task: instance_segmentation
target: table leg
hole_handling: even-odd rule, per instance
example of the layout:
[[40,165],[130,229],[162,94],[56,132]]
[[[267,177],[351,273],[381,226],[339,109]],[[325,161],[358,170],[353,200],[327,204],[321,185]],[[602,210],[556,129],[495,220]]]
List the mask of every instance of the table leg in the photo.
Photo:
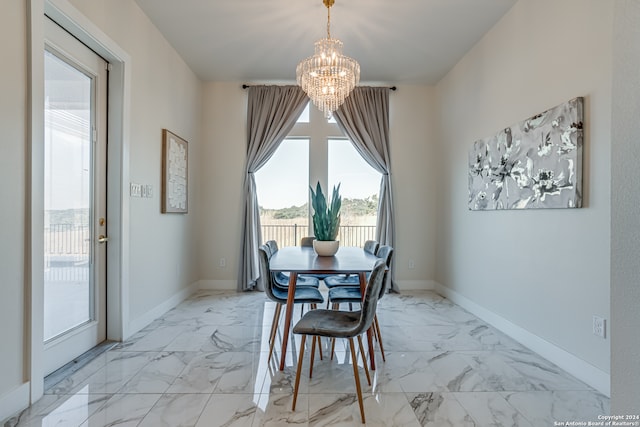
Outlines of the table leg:
[[[370,370],[376,370],[375,364],[374,347],[373,343],[373,339],[372,326],[367,331],[367,337],[368,347],[370,362]],[[364,298],[367,283],[366,272],[359,272],[359,279],[362,297]]]
[[[294,272],[291,272],[289,281],[287,302],[285,310],[285,322],[283,336],[281,356],[280,367],[280,371],[284,371],[288,339],[288,337],[291,323],[294,305],[295,287],[296,289],[297,278],[298,274]],[[304,351],[301,348],[300,351]]]

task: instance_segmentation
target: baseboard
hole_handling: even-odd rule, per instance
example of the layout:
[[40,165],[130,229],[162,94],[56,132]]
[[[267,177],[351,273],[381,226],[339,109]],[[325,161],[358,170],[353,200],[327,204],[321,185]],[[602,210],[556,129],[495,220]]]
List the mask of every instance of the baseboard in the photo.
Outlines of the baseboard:
[[4,422],[29,406],[30,383],[26,382],[12,390],[0,396],[0,422],[4,426]]
[[237,290],[237,280],[200,280],[198,283],[198,289],[205,290]]
[[434,290],[435,286],[435,282],[432,280],[395,280],[401,293],[404,290]]
[[198,281],[181,290],[165,301],[129,323],[127,330],[127,336],[123,338],[125,340],[148,325],[156,319],[179,304],[193,294],[198,291]]
[[610,375],[576,356],[526,330],[519,326],[481,306],[453,290],[434,281],[434,290],[441,295],[467,310],[525,346],[610,398]]

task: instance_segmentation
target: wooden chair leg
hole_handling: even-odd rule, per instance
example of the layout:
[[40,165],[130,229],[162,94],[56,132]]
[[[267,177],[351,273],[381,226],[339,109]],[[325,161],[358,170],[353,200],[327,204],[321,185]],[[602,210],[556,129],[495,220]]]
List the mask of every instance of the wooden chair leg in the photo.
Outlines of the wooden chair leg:
[[356,386],[356,390],[360,409],[362,423],[366,423],[365,418],[362,395],[358,370],[357,358],[355,350],[355,344],[353,338],[349,338],[349,342],[350,346],[352,361]]
[[371,386],[371,380],[365,353],[361,335],[358,335],[358,341],[360,352],[362,356],[364,369],[366,374],[368,385]]
[[374,325],[378,343],[380,348],[383,361],[384,362],[386,362],[386,360],[383,343],[382,340],[381,331],[377,317],[375,314],[374,319]]
[[316,337],[318,341],[318,346],[320,359],[322,362],[323,358],[323,354],[322,350],[321,337],[319,336],[317,337]]
[[272,357],[276,339],[277,327],[279,321],[280,313],[282,305],[280,304],[279,303],[274,314],[274,318],[273,322],[271,335],[270,340],[270,347],[268,359],[269,364]]
[[306,335],[302,335],[301,346],[299,352],[298,364],[296,372],[296,376],[294,389],[294,393],[292,407],[292,411],[295,411],[296,401],[297,403],[297,397],[299,389],[299,385],[301,373],[302,364],[303,360],[305,343],[306,339]]
[[331,347],[331,353],[330,360],[333,360],[334,356],[335,348],[336,338],[332,338],[331,341],[332,342]]
[[271,342],[274,338],[276,334],[277,329],[282,305],[278,303],[277,302],[276,307],[274,313],[270,335],[270,338],[269,342]]
[[[309,378],[312,378],[312,374],[313,370],[314,360],[316,345],[316,337],[314,336],[312,336],[312,345],[310,363]],[[303,351],[303,349],[300,350]]]

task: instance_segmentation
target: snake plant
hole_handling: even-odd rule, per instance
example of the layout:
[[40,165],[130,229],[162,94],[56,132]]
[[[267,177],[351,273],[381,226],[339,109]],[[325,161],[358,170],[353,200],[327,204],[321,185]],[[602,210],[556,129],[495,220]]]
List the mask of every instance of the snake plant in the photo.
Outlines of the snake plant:
[[316,239],[320,241],[330,241],[335,240],[339,231],[340,221],[341,197],[339,193],[340,185],[334,186],[331,199],[330,206],[328,204],[319,182],[316,187],[316,192],[310,185],[312,208],[313,206],[314,213],[312,218],[313,222],[314,232]]

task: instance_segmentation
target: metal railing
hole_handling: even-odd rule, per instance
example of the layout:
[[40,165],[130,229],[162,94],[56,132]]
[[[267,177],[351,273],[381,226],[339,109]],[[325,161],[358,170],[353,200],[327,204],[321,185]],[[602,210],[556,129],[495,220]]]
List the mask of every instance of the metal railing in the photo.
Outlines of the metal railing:
[[[299,245],[300,239],[305,236],[309,236],[309,226],[305,224],[279,225],[263,224],[261,227],[263,243],[269,240],[275,240],[280,247]],[[340,227],[337,239],[341,246],[356,246],[363,247],[366,240],[375,240],[376,226],[346,225]]]
[[85,255],[89,254],[90,234],[88,226],[82,226],[67,224],[52,224],[44,229],[44,240],[45,254],[50,255]]
[[66,282],[87,281],[89,272],[88,263],[90,251],[90,231],[88,226],[65,224],[52,224],[44,228],[44,240],[45,282]]

